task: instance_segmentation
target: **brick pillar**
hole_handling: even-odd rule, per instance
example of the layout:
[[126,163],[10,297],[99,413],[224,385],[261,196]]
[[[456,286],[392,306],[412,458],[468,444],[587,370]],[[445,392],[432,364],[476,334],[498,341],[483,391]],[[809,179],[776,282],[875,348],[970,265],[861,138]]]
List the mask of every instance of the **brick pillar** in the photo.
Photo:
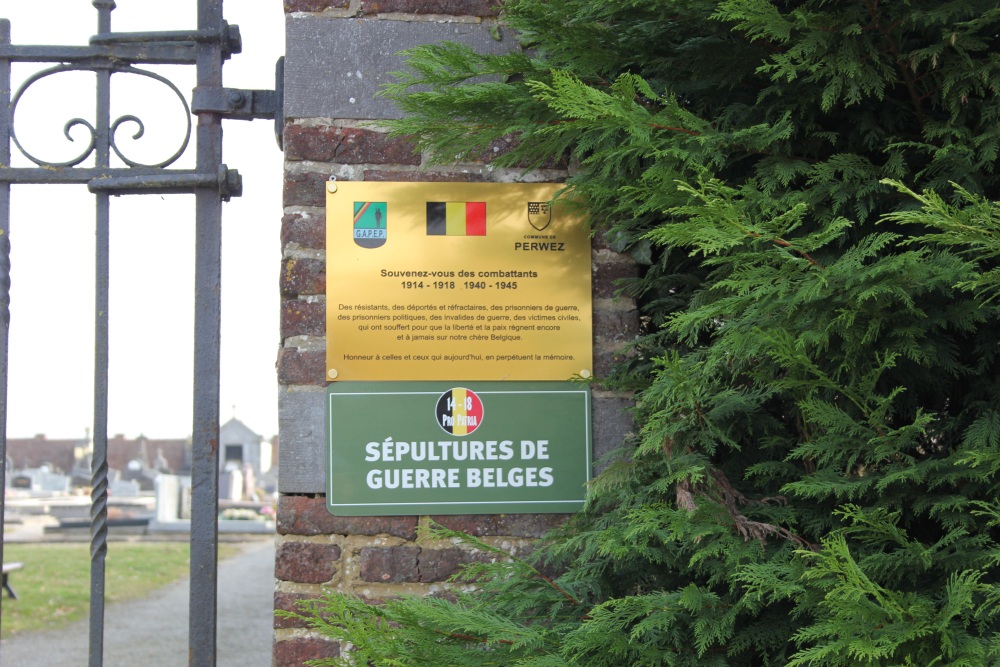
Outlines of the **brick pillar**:
[[[411,145],[373,128],[371,121],[399,116],[387,100],[371,97],[390,72],[403,66],[392,54],[410,46],[444,40],[468,42],[481,51],[500,52],[517,47],[509,32],[497,29],[496,2],[484,0],[286,0],[286,95],[284,213],[281,236],[281,344],[277,363],[280,386],[280,467],[275,609],[291,609],[296,601],[318,596],[330,589],[357,594],[374,602],[405,593],[430,594],[446,589],[445,582],[461,564],[487,556],[456,548],[452,543],[416,542],[418,528],[432,520],[511,551],[523,550],[566,517],[562,515],[489,515],[417,517],[334,517],[325,508],[323,396],[325,385],[325,183],[331,175],[340,180],[494,182],[524,180],[521,171],[489,168],[485,162],[449,167],[426,167]],[[623,343],[635,336],[639,324],[634,304],[614,297],[614,280],[637,272],[632,262],[595,239],[593,250],[594,359],[597,377],[609,371]],[[341,648],[293,621],[275,619],[274,667],[300,666],[304,660],[336,656]],[[594,460],[621,442],[632,426],[627,412],[629,397],[593,388]],[[549,165],[529,176],[532,181],[560,181],[566,178],[565,166]]]

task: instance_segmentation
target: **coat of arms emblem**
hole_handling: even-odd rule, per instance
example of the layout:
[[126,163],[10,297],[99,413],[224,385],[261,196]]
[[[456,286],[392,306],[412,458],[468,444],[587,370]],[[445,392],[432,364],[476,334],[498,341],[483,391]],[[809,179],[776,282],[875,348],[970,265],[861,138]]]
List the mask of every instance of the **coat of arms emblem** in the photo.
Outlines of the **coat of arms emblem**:
[[551,221],[551,208],[548,202],[527,202],[527,208],[528,218],[530,225],[538,231],[542,231],[547,228]]

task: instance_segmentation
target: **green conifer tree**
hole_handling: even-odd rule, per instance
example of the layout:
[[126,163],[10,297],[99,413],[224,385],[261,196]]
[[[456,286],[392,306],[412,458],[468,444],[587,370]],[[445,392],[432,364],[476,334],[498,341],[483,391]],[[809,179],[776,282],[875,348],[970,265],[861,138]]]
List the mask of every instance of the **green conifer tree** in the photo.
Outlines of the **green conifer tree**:
[[983,666],[1000,664],[1000,216],[997,159],[1000,142],[1000,6],[981,0],[507,0],[502,18],[520,33],[524,48],[506,56],[482,56],[454,44],[433,45],[408,52],[411,69],[386,91],[408,114],[393,130],[448,159],[476,156],[498,138],[515,137],[517,146],[497,163],[531,168],[559,158],[575,165],[565,195],[588,209],[594,228],[644,265],[643,277],[621,286],[642,305],[645,334],[606,384],[636,393],[638,433],[595,482],[589,506],[549,539],[534,559],[475,566],[465,574],[480,590],[453,600],[404,598],[374,607],[333,594],[302,610],[315,626],[354,647],[342,664],[547,667],[844,665]]

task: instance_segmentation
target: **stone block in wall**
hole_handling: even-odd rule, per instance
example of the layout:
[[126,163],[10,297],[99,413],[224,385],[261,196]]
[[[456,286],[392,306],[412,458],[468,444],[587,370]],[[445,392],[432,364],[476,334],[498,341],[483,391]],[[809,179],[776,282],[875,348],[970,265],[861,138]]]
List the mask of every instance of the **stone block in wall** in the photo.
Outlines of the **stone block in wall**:
[[[479,155],[469,156],[466,161],[485,164],[493,162],[497,158],[511,152],[520,146],[521,140],[511,135],[493,140]],[[518,161],[508,166],[508,168],[519,169],[556,170],[565,171],[569,168],[568,155],[553,156],[540,163],[533,161]]]
[[379,182],[413,182],[436,183],[473,183],[484,182],[488,180],[482,173],[474,172],[468,172],[398,171],[373,169],[364,171],[364,180]]
[[[274,600],[273,607],[276,612],[283,612],[302,613],[302,609],[297,605],[301,602],[317,598],[321,593],[312,594],[296,593],[292,593],[277,591],[274,595]],[[289,618],[275,614],[274,619],[274,629],[282,629],[305,628],[309,627],[307,621],[296,618]]]
[[600,463],[601,459],[624,442],[636,430],[631,410],[635,406],[631,398],[614,396],[600,397],[595,396],[592,400],[593,420],[593,437],[594,443],[593,460],[595,464],[595,474],[604,468]]
[[340,546],[305,542],[284,542],[277,547],[276,554],[275,578],[279,580],[308,584],[320,584],[330,581],[336,573],[341,553]]
[[312,295],[323,295],[326,291],[326,266],[324,260],[318,259],[292,257],[283,260],[280,276],[280,293],[285,296]]
[[422,548],[414,546],[397,546],[395,547],[366,547],[360,550],[360,579],[365,582],[390,584],[414,582],[419,582],[418,559]]
[[623,301],[610,307],[595,307],[593,314],[593,329],[595,333],[595,337],[599,336],[601,340],[620,344],[624,344],[635,339],[639,332],[639,323],[638,312],[631,301]]
[[326,301],[307,301],[299,299],[289,299],[282,302],[281,307],[280,335],[282,340],[295,336],[313,336],[320,337],[325,336],[326,314]]
[[362,14],[369,15],[388,13],[432,14],[459,16],[494,17],[499,14],[500,0],[362,0]]
[[328,9],[348,9],[350,4],[350,0],[284,0],[284,10],[286,13],[299,12],[319,12]]
[[595,377],[599,379],[608,377],[618,363],[624,360],[626,357],[622,350],[622,346],[616,343],[610,344],[605,344],[596,344],[593,352],[594,366],[593,370]]
[[436,550],[423,549],[420,560],[419,569],[420,582],[427,583],[448,581],[454,575],[458,573],[464,566],[474,562],[489,562],[497,558],[496,554],[482,552],[474,553],[458,548]]
[[408,583],[428,583],[445,582],[467,564],[475,562],[487,562],[494,558],[493,554],[483,553],[473,553],[460,548],[432,549],[413,546],[397,546],[393,547],[368,547],[362,548],[359,555],[361,580],[366,582],[391,584]]
[[326,222],[325,213],[306,214],[302,213],[290,213],[282,217],[281,232],[281,242],[283,247],[293,243],[304,248],[320,250],[325,249],[326,235]]
[[278,351],[277,368],[277,373],[279,384],[286,385],[324,385],[326,373],[326,351],[300,350],[293,348],[284,348]]
[[296,496],[282,495],[279,499],[277,514],[277,533],[285,535],[356,535],[373,536],[386,534],[408,540],[417,539],[417,516],[369,517],[340,517],[330,514],[326,508],[325,496]]
[[286,640],[280,640],[275,643],[273,656],[272,667],[302,667],[306,661],[315,660],[332,659],[340,656],[340,647],[339,643],[320,638],[294,638]]
[[[401,113],[389,99],[375,95],[391,78],[390,73],[404,69],[405,65],[398,52],[421,45],[449,41],[467,44],[478,52],[499,54],[518,48],[517,40],[510,30],[499,30],[500,39],[495,39],[489,26],[476,23],[450,22],[418,22],[333,18],[317,15],[292,16],[286,20],[286,46],[284,111],[286,118],[327,118],[375,120],[401,117]],[[450,0],[457,5],[461,0]]]
[[291,124],[286,127],[283,135],[285,158],[291,161],[302,160],[343,164],[387,164],[416,166],[422,162],[413,142],[383,133],[363,129],[328,126],[303,126]]
[[497,536],[540,538],[548,531],[561,525],[569,515],[563,514],[499,514],[495,515],[451,515],[431,516],[432,520],[446,528],[478,537]]
[[324,208],[326,203],[326,183],[329,179],[329,174],[308,171],[302,172],[286,170],[283,188],[283,206],[288,207],[296,206],[307,207]]
[[[325,493],[325,458],[324,405],[325,393],[321,391],[282,391],[279,395],[279,431],[282,445],[278,448],[280,473],[278,484],[280,493]],[[325,354],[323,364],[325,371]]]
[[635,278],[639,276],[639,270],[637,265],[619,255],[604,251],[597,256],[593,280],[593,299],[608,298],[614,298],[618,291],[617,282],[623,279]]

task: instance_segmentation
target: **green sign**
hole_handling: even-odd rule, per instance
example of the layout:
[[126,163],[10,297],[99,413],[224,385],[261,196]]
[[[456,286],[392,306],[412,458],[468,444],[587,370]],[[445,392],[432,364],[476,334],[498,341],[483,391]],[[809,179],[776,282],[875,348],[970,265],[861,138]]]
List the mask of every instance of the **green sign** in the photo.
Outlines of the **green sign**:
[[569,382],[337,382],[327,388],[327,505],[331,514],[343,516],[503,513],[571,513],[582,507],[591,470],[591,409],[589,389]]

